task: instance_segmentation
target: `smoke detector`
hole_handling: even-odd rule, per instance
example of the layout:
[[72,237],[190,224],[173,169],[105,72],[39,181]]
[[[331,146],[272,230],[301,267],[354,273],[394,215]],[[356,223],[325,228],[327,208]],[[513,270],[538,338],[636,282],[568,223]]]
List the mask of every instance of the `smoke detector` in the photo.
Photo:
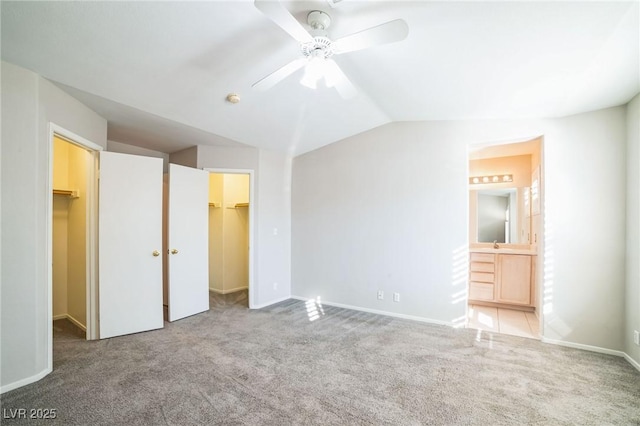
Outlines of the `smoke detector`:
[[227,95],[226,99],[229,103],[236,104],[240,102],[240,98],[238,94],[234,93],[231,93]]

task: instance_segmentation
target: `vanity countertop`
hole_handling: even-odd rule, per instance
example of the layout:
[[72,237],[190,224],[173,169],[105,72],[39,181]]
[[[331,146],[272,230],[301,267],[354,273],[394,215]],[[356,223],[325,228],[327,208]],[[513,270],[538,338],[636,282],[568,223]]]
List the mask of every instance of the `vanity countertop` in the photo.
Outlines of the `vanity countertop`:
[[503,248],[501,247],[497,249],[493,248],[487,248],[483,247],[481,248],[470,248],[469,251],[473,253],[484,253],[507,254],[512,254],[533,255],[537,255],[537,252],[534,250],[526,248],[511,248],[507,247]]

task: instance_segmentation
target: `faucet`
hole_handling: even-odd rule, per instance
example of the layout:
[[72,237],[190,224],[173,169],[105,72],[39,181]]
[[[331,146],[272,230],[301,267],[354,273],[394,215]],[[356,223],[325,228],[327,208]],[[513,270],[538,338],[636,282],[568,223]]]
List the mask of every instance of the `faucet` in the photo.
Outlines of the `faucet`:
[[495,241],[494,239],[493,244],[493,248],[495,249],[499,249],[499,246],[496,239]]

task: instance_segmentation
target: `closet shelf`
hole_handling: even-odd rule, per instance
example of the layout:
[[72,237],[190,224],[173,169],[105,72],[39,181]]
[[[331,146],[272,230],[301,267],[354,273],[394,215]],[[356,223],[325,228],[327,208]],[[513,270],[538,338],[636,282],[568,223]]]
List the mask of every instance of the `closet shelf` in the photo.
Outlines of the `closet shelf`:
[[249,203],[239,203],[231,204],[233,203],[229,203],[225,205],[227,209],[236,209],[249,206]]
[[[249,203],[236,203],[232,205],[227,204],[226,208],[233,209],[245,207],[249,207]],[[219,208],[221,205],[220,203],[212,202],[214,203],[209,203],[209,207]]]
[[71,198],[78,198],[78,191],[73,190],[59,189],[53,189],[53,195],[65,196]]

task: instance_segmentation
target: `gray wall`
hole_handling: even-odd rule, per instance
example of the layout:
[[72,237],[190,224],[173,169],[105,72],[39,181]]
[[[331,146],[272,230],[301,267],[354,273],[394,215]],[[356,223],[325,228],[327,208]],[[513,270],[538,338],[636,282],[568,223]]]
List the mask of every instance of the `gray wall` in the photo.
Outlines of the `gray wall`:
[[47,234],[47,205],[49,198],[49,121],[106,148],[107,125],[106,121],[38,75],[14,65],[2,62],[2,164],[1,195],[2,199],[1,250],[2,255],[1,288],[1,315],[0,383],[2,390],[32,382],[50,372],[50,362],[47,350],[48,333],[51,325],[48,321],[48,248],[50,243]]
[[125,143],[108,140],[107,143],[107,150],[111,152],[115,152],[127,154],[145,156],[150,157],[163,158],[163,172],[167,174],[168,168],[169,158],[169,154],[153,150],[143,148],[131,145]]
[[640,364],[640,346],[633,344],[633,330],[640,330],[640,95],[637,95],[627,107],[627,230],[626,237],[627,259],[626,293],[625,297],[626,303],[625,313],[626,317],[625,332],[625,351],[636,363]]
[[[544,135],[543,165],[546,175],[543,184],[545,222],[545,240],[540,245],[545,254],[543,281],[545,295],[543,332],[546,340],[617,350],[623,350],[625,276],[624,272],[625,204],[625,172],[626,108],[618,107],[555,120],[469,121],[392,123],[295,158],[293,168],[292,214],[292,294],[301,297],[319,297],[328,302],[453,324],[461,323],[465,314],[465,301],[468,228],[467,145],[495,141],[516,142]],[[401,292],[401,302],[393,303],[390,292]],[[376,300],[376,290],[384,290],[387,295],[383,301]],[[597,238],[601,233],[603,223],[607,226],[606,237]]]

